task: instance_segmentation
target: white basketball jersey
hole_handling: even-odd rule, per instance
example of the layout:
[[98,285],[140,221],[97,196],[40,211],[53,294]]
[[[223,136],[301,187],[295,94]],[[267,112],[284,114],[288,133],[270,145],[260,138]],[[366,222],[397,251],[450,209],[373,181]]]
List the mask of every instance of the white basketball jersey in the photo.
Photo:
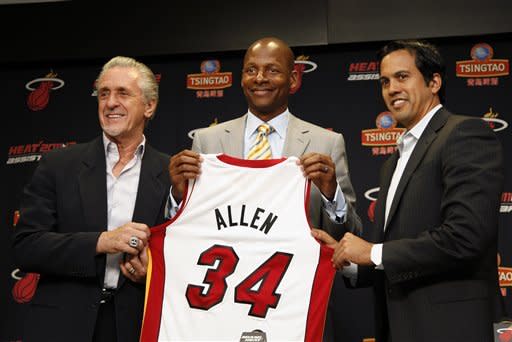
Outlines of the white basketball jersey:
[[147,278],[146,302],[141,341],[239,341],[242,335],[256,330],[264,333],[268,341],[321,341],[322,337],[328,300],[335,271],[331,262],[332,250],[319,244],[310,234],[306,205],[309,197],[309,183],[304,177],[295,157],[272,160],[243,160],[223,155],[203,154],[202,173],[195,182],[190,182],[179,211],[173,220],[153,228],[150,243],[150,265]]

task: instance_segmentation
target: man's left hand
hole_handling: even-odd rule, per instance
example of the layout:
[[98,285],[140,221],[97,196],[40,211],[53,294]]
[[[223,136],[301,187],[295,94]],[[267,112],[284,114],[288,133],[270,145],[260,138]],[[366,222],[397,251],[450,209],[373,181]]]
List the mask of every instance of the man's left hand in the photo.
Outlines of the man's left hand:
[[335,249],[333,256],[333,262],[338,266],[342,266],[349,261],[358,265],[367,266],[374,265],[371,259],[371,251],[373,244],[368,242],[353,234],[347,232],[344,236],[339,242]]
[[334,198],[337,186],[335,165],[330,156],[318,153],[307,153],[300,158],[298,164],[302,167],[305,177],[309,179],[318,187],[321,192],[328,200],[332,201]]
[[132,255],[126,254],[126,257],[124,261],[121,261],[120,266],[122,272],[124,276],[134,282],[140,283],[144,283],[146,278],[147,270],[148,263],[149,261],[147,253],[147,246],[137,255]]
[[374,265],[371,259],[371,252],[372,244],[358,237],[351,233],[345,233],[344,237],[338,242],[325,231],[312,228],[311,233],[315,238],[324,243],[329,247],[335,249],[332,258],[333,266],[339,270],[346,266],[348,266],[351,262],[358,265]]

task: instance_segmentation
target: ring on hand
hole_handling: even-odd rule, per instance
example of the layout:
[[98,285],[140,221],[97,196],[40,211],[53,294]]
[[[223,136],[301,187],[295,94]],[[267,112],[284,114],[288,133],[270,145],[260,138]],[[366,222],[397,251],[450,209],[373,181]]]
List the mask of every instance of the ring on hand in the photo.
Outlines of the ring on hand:
[[139,240],[136,236],[132,236],[132,238],[131,236],[128,243],[130,247],[137,248],[139,244]]
[[322,170],[323,170],[324,173],[327,173],[329,169],[327,166],[324,166]]
[[134,274],[136,270],[134,269],[136,268],[131,267],[128,272],[131,274]]

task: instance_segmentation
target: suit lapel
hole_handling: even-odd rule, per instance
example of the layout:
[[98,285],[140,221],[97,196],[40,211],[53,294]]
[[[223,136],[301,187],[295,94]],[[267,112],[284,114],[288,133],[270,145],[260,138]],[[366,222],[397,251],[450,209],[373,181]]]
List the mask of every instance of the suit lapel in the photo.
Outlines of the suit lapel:
[[385,215],[386,201],[389,188],[391,181],[398,159],[398,151],[397,151],[391,155],[391,156],[385,163],[382,168],[382,172],[380,177],[381,181],[379,192],[378,201],[375,210],[375,219],[376,227],[375,242],[379,242],[383,240],[384,227]]
[[103,231],[107,230],[107,201],[106,178],[106,167],[105,154],[101,137],[92,141],[82,160],[83,166],[78,177],[81,200],[82,201],[84,216],[93,231]]
[[[165,184],[169,184],[164,180],[167,175],[167,170],[163,168],[159,161],[157,153],[146,141],[144,155],[142,161],[140,176],[138,186],[137,195],[132,220],[133,222],[144,223],[151,227],[164,220],[164,214],[161,209],[164,204],[166,191]],[[121,272],[118,282],[118,288],[122,286],[126,279]]]
[[153,148],[146,143],[145,150],[142,162],[136,201],[132,220],[135,222],[144,223],[150,226],[162,221],[164,218],[158,216],[164,214],[160,212],[163,204],[166,190],[165,188],[167,173],[158,159],[158,154]]
[[230,125],[225,128],[221,135],[220,140],[221,146],[223,153],[239,158],[243,158],[244,139],[245,129],[247,114],[231,121]]
[[[107,206],[106,165],[105,154],[103,142],[101,136],[89,143],[89,147],[84,154],[82,161],[82,167],[78,176],[79,188],[84,218],[87,222],[87,226],[91,227],[91,231],[98,231],[96,232],[106,231],[108,227]],[[98,274],[102,275],[98,280],[99,286],[103,286],[103,277],[105,270],[105,254],[97,259]]]
[[[419,165],[428,149],[437,136],[437,131],[444,126],[450,113],[442,108],[435,114],[425,129],[417,143],[408,161],[398,185],[395,193],[388,217],[387,223],[388,225],[397,209],[399,203],[402,195],[412,175]],[[387,233],[388,229],[385,230]]]
[[305,151],[310,142],[310,133],[308,128],[302,125],[302,121],[291,114],[289,114],[289,119],[286,136],[285,142],[283,148],[282,156],[285,157],[294,156],[299,157],[304,154]]

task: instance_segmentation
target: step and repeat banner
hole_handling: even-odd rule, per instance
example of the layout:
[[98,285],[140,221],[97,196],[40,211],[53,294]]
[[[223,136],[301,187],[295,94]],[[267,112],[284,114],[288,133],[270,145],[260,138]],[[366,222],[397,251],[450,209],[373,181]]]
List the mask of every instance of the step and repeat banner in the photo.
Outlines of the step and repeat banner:
[[[16,228],[21,193],[42,155],[51,150],[91,140],[100,134],[94,85],[94,81],[103,63],[113,56],[101,61],[69,61],[0,67],[0,87],[3,127],[1,172],[4,196],[0,209],[4,217],[0,231],[0,341],[20,341],[28,304],[37,288],[38,274],[24,273],[14,262],[10,245],[11,232]],[[343,134],[346,142],[351,179],[357,195],[357,209],[363,221],[366,234],[372,230],[373,210],[378,193],[378,175],[381,164],[395,149],[395,141],[403,129],[397,126],[387,111],[381,98],[376,53],[382,42],[301,48],[294,48],[297,58],[295,67],[299,71],[300,81],[290,98],[290,111],[298,117]],[[506,178],[500,211],[499,274],[501,293],[508,310],[512,312],[512,159],[512,82],[509,63],[512,58],[512,37],[478,36],[433,41],[441,48],[447,67],[445,106],[453,112],[478,117],[488,122],[503,144],[506,158]],[[160,102],[155,117],[146,129],[146,137],[154,147],[171,155],[190,147],[195,130],[220,123],[244,114],[247,108],[240,86],[243,51],[235,52],[145,58],[141,59],[157,74],[160,86]],[[342,280],[338,276],[332,295],[332,311],[336,340],[350,342],[371,341],[374,334],[372,296],[370,289],[346,289]]]

